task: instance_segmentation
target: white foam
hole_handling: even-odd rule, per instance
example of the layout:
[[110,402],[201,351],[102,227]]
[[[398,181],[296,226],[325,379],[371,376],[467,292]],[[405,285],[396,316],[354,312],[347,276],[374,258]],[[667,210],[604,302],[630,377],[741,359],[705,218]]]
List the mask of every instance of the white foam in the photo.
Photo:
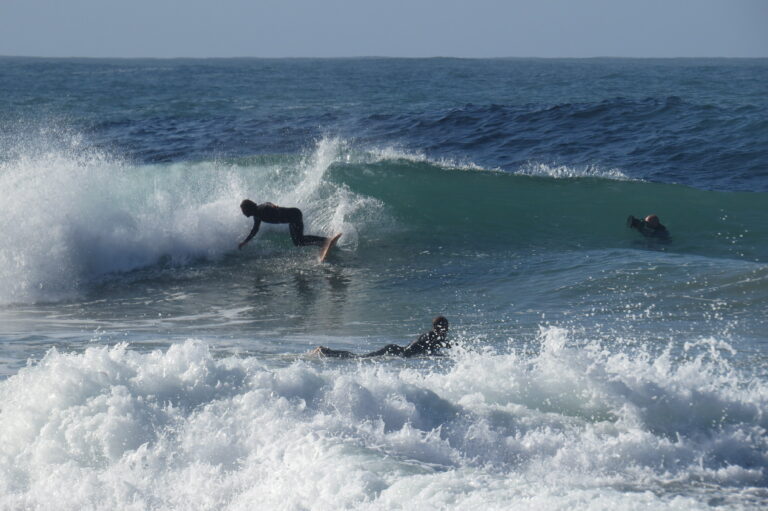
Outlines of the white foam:
[[[208,168],[132,166],[94,151],[74,156],[59,152],[26,156],[0,165],[0,187],[8,193],[0,207],[0,228],[5,233],[0,249],[0,302],[19,301],[52,300],[75,293],[84,282],[111,272],[123,272],[153,264],[163,258],[174,264],[181,264],[193,258],[218,256],[231,247],[237,232],[232,205],[241,194],[242,185],[234,174],[218,172],[214,164]],[[207,172],[216,175],[204,182],[199,175]]]
[[53,350],[41,361],[0,383],[0,508],[118,509],[340,509],[444,508],[531,509],[701,509],[713,497],[732,507],[750,508],[766,483],[767,386],[729,366],[726,353],[709,339],[689,345],[689,358],[675,361],[668,352],[656,357],[641,349],[619,352],[582,340],[577,347],[571,333],[550,327],[542,330],[540,351],[534,356],[459,348],[452,358],[435,361],[377,362],[298,360],[287,367],[271,367],[254,358],[214,358],[204,342],[190,340],[161,351],[140,354],[123,345],[65,354]]
[[67,147],[45,151],[37,148],[19,149],[17,157],[0,164],[0,188],[5,193],[0,205],[0,303],[52,301],[77,295],[84,286],[109,274],[126,272],[159,263],[182,265],[200,259],[215,259],[234,249],[250,228],[250,221],[240,214],[238,204],[244,198],[303,208],[308,233],[316,234],[347,233],[341,244],[351,246],[356,238],[357,223],[375,217],[380,206],[375,200],[357,196],[344,187],[329,183],[325,178],[326,171],[339,155],[339,140],[321,140],[317,148],[298,164],[234,166],[221,162],[182,163],[167,165],[132,165],[99,151],[81,149],[76,139]]

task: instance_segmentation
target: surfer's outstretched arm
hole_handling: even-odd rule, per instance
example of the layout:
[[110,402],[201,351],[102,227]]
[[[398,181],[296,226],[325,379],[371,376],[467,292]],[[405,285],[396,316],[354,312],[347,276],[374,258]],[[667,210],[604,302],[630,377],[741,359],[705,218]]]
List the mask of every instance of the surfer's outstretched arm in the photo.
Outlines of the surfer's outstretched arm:
[[256,235],[259,230],[261,221],[259,218],[254,218],[254,225],[251,231],[244,241],[238,244],[238,248],[241,249]]

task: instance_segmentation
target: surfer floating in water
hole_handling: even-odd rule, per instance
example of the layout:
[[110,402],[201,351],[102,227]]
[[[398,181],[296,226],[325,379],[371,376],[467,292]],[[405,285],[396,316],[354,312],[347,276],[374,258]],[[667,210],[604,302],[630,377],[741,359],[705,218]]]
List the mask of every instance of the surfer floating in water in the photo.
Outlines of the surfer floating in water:
[[631,215],[627,218],[627,226],[636,229],[644,236],[648,238],[655,238],[665,240],[669,240],[669,233],[665,226],[661,224],[659,218],[653,214],[647,216],[642,220],[638,219]]
[[242,213],[247,217],[253,217],[254,223],[253,228],[245,240],[238,244],[238,248],[241,249],[256,235],[260,227],[261,222],[276,224],[281,224],[285,223],[289,224],[289,229],[294,245],[299,246],[312,245],[323,246],[329,239],[324,237],[303,234],[304,229],[302,212],[297,208],[288,208],[280,207],[268,202],[259,205],[248,199],[244,199],[240,206]]
[[319,346],[309,353],[313,355],[340,358],[366,358],[386,355],[395,356],[410,357],[422,355],[439,355],[440,349],[446,349],[451,347],[450,343],[446,340],[447,333],[449,328],[448,320],[442,316],[437,316],[432,323],[432,330],[423,334],[416,340],[407,346],[403,347],[395,344],[390,344],[374,352],[362,355],[357,355],[349,351],[333,350],[323,346]]

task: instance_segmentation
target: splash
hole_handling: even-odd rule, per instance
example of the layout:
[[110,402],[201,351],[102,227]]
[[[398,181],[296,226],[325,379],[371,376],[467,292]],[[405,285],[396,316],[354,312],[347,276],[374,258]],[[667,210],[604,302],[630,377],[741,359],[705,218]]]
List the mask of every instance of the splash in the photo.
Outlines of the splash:
[[[216,358],[204,342],[190,340],[150,354],[133,351],[125,345],[89,348],[80,354],[50,351],[44,359],[0,383],[2,443],[0,447],[0,502],[7,507],[53,506],[53,494],[59,509],[155,508],[248,509],[256,499],[266,507],[381,509],[413,505],[471,507],[474,501],[500,509],[515,505],[567,509],[594,500],[604,506],[631,507],[639,497],[645,505],[665,509],[698,509],[711,498],[737,506],[758,502],[766,479],[766,386],[728,364],[729,345],[706,339],[689,344],[686,356],[676,359],[668,351],[656,356],[640,348],[621,351],[580,339],[564,329],[543,328],[537,354],[476,349],[470,338],[450,359],[406,363],[297,360],[289,366],[274,368],[255,358]],[[715,494],[706,489],[711,483],[721,489]]]
[[297,164],[289,159],[279,162],[251,161],[245,166],[219,161],[162,165],[134,165],[102,151],[82,147],[79,138],[74,137],[66,144],[52,142],[48,148],[40,140],[13,151],[17,156],[0,164],[0,186],[7,196],[0,206],[0,230],[4,235],[0,248],[0,303],[22,303],[60,300],[77,296],[92,283],[109,276],[159,264],[186,265],[199,260],[216,260],[232,250],[249,226],[236,207],[240,200],[258,193],[258,200],[299,207],[304,210],[307,228],[326,233],[342,231],[346,233],[344,244],[351,245],[357,237],[355,219],[360,220],[378,207],[376,201],[357,196],[345,187],[328,183],[324,177],[326,170],[339,156],[339,141],[323,139],[312,152]]
[[134,166],[94,150],[81,155],[55,151],[43,154],[35,154],[2,164],[0,168],[0,188],[10,191],[0,210],[0,221],[5,237],[0,248],[0,302],[54,300],[73,295],[85,283],[109,273],[124,272],[154,264],[164,258],[174,264],[183,264],[194,258],[219,256],[228,248],[235,233],[231,220],[231,196],[239,196],[243,185],[237,175],[211,164],[192,166],[175,165],[164,169],[148,166]]

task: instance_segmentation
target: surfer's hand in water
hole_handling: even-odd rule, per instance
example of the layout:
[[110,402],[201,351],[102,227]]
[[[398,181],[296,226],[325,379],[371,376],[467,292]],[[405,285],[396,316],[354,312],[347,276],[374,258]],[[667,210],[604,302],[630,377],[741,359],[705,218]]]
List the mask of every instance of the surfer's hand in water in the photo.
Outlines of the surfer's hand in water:
[[245,246],[247,242],[240,242],[238,245],[238,249],[240,250]]

